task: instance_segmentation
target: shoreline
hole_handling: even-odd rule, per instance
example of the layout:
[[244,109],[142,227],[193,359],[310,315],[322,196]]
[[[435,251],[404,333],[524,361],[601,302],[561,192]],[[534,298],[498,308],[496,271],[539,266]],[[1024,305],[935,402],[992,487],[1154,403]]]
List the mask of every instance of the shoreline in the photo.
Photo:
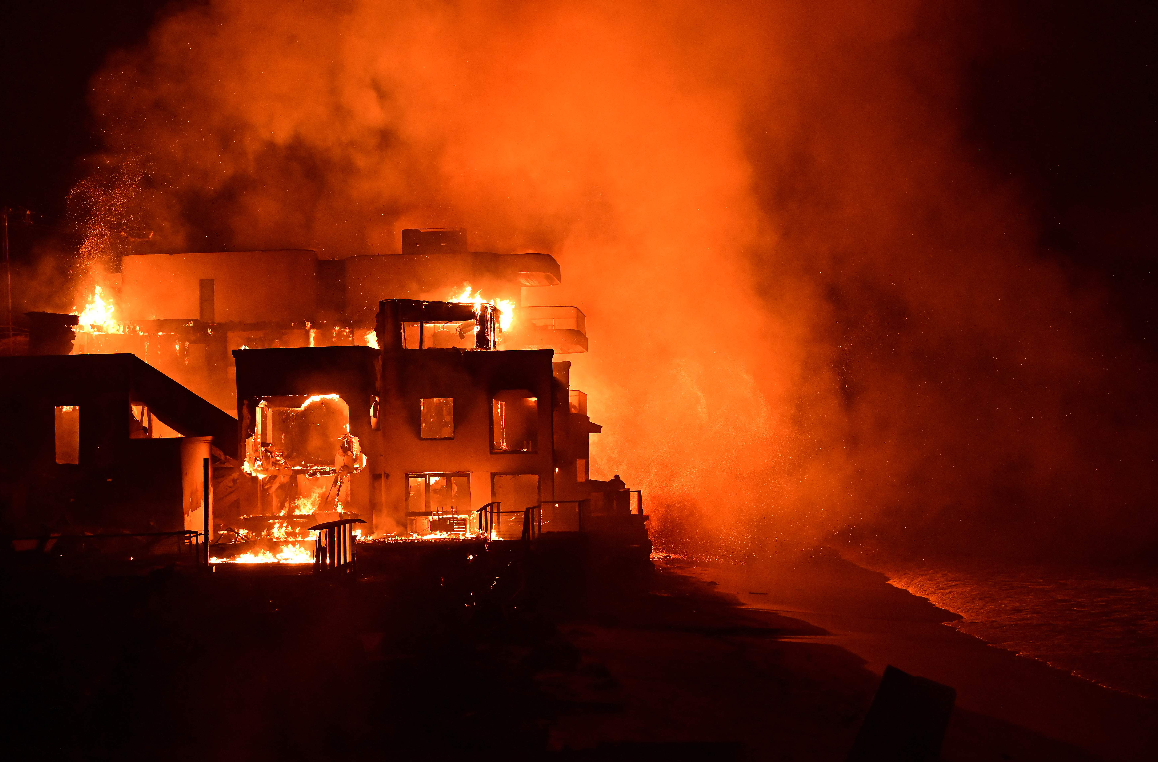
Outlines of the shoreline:
[[826,631],[827,635],[795,637],[786,640],[834,644],[863,660],[866,668],[878,676],[887,664],[950,685],[958,691],[957,708],[1018,726],[1109,759],[1148,759],[1158,744],[1158,701],[1111,688],[1059,669],[1033,657],[1023,656],[948,625],[962,617],[889,582],[885,575],[832,555],[819,554],[739,566],[718,562],[699,562],[674,559],[660,562],[677,572],[694,576],[736,600],[745,610],[764,611],[801,620]]
[[[1116,618],[1120,611],[1154,611],[1155,593],[1138,596],[1136,590],[1140,587],[1153,591],[1158,577],[1134,568],[1078,567],[1077,580],[1067,579],[1069,595],[1025,596],[1020,589],[1010,589],[1009,580],[1014,578],[1018,587],[1058,579],[1060,570],[1038,564],[1000,568],[1005,586],[995,585],[992,577],[980,581],[975,567],[951,565],[939,568],[923,564],[876,563],[871,556],[846,558],[851,564],[885,575],[887,583],[960,617],[947,625],[988,645],[1008,651],[1108,690],[1146,700],[1158,700],[1158,672],[1139,655],[1143,650],[1148,658],[1155,651],[1145,649],[1146,634],[1153,630],[1152,622],[1134,622],[1140,629],[1131,629],[1135,641],[1127,651],[1119,648],[1109,660],[1091,664],[1078,647],[1082,633],[1099,632],[1093,646],[1118,634],[1099,630],[1108,618]],[[1041,626],[1054,618],[1073,617],[1072,611],[1059,606],[1059,600],[1089,609],[1091,602],[1101,605],[1070,622],[1061,635]],[[1132,600],[1122,600],[1122,582],[1128,582]],[[1095,602],[1090,600],[1086,582],[1097,587]],[[970,594],[964,601],[958,590],[965,586]]]

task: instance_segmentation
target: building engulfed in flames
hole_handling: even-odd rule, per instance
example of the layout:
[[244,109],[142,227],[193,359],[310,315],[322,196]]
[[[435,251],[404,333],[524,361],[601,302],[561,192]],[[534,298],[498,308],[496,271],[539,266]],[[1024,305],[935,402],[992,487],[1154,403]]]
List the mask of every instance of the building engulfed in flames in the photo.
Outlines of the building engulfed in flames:
[[[249,562],[310,562],[316,551],[312,527],[341,525],[363,538],[400,539],[485,537],[501,540],[548,532],[615,531],[641,546],[647,544],[641,507],[618,479],[603,483],[589,478],[589,435],[601,429],[588,419],[585,393],[570,388],[570,364],[554,355],[587,351],[584,316],[576,307],[538,306],[535,292],[560,282],[555,259],[541,254],[494,254],[468,251],[463,230],[406,230],[401,254],[325,260],[308,251],[136,255],[124,257],[119,287],[97,288],[77,317],[48,316],[40,321],[61,333],[58,317],[78,324],[72,355],[130,354],[222,410],[236,411],[231,442],[221,443],[222,431],[182,419],[183,432],[149,416],[147,404],[134,400],[139,429],[152,438],[194,433],[213,437],[210,514],[215,559]],[[138,520],[109,528],[138,532],[154,525]],[[82,432],[96,420],[81,404],[78,420]],[[9,499],[8,514],[24,516],[29,510]],[[185,531],[196,531],[198,520],[186,512]],[[1,494],[14,496],[21,488],[10,483]],[[58,407],[69,392],[43,402]]]

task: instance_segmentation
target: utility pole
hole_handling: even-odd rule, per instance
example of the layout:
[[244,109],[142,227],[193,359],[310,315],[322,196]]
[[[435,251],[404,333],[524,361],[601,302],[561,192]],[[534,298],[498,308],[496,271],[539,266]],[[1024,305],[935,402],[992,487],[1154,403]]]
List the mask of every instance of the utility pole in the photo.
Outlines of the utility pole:
[[[9,225],[9,217],[18,210],[5,206],[0,212],[0,221],[2,245],[6,268],[7,294],[8,353],[11,355],[13,351],[13,336],[14,328],[13,323],[12,286],[8,229]],[[31,212],[25,209],[20,212],[20,216],[24,217],[27,222],[31,222]]]
[[7,307],[8,341],[7,348],[10,355],[13,350],[13,326],[11,280],[11,272],[9,251],[8,230],[8,217],[11,210],[5,207],[0,213],[0,218],[3,230],[2,229],[3,251],[6,265],[7,287]]

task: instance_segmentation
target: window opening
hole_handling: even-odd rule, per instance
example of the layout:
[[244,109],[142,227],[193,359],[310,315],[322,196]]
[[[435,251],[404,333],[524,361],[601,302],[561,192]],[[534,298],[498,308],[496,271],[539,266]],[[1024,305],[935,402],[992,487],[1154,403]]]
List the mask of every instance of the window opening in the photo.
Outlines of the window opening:
[[492,453],[535,453],[538,437],[538,419],[537,398],[524,391],[506,391],[497,393],[492,400]]
[[246,441],[245,472],[259,477],[259,513],[242,519],[244,528],[257,536],[289,540],[309,538],[308,527],[319,522],[347,518],[351,515],[351,475],[362,470],[367,465],[359,440],[349,432],[350,412],[347,403],[336,394],[262,397],[254,409],[255,432]]
[[142,404],[131,404],[130,409],[131,413],[130,418],[130,438],[136,439],[141,438],[151,438],[151,424],[152,416],[147,406]]
[[79,426],[79,406],[55,406],[55,459],[57,464],[68,464],[79,465],[79,451],[80,447]]
[[453,404],[453,398],[424,398],[420,400],[421,418],[420,436],[424,439],[453,439],[454,435]]
[[403,348],[408,349],[448,348],[471,349],[476,348],[476,320],[455,322],[403,322]]
[[408,530],[413,535],[423,536],[431,534],[461,534],[467,531],[471,508],[470,483],[469,473],[418,473],[407,475],[408,497]]

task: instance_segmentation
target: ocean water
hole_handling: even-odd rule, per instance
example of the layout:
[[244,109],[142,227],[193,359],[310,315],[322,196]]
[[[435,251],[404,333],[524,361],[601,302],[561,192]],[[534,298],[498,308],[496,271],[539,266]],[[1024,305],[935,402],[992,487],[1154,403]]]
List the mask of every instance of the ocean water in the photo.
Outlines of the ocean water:
[[960,615],[963,619],[947,624],[989,643],[1046,663],[1102,685],[1136,695],[1158,698],[1158,572],[1124,569],[1082,569],[1011,565],[976,567],[876,567],[887,575],[892,585],[930,600],[933,604]]

